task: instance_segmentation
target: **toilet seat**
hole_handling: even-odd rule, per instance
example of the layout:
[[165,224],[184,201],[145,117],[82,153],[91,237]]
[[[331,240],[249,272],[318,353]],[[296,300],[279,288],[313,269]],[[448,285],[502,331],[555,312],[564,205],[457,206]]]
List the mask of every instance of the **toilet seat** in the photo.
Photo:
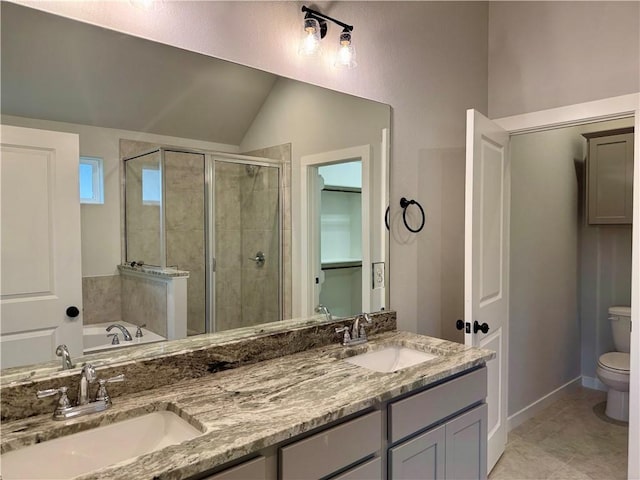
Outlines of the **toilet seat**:
[[600,368],[616,373],[629,375],[630,371],[630,354],[621,352],[610,352],[604,354],[599,357],[598,364]]

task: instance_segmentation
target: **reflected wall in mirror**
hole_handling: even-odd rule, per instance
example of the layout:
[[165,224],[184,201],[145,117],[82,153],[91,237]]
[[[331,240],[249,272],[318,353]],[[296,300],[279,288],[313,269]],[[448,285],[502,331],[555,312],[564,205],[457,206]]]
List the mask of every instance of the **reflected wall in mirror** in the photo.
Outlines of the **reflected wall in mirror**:
[[[319,299],[330,304],[329,286],[322,295],[324,275],[312,266],[320,265],[321,237],[309,234],[315,221],[303,206],[311,202],[310,178],[301,168],[301,158],[351,150],[366,151],[370,168],[361,172],[362,190],[370,193],[362,203],[369,253],[356,277],[363,295],[350,305],[328,304],[333,312],[350,312],[354,303],[376,310],[388,307],[388,285],[371,286],[372,263],[389,263],[384,217],[388,193],[388,142],[390,123],[390,106],[332,91],[232,63],[133,37],[2,1],[1,112],[3,125],[76,134],[80,155],[103,159],[104,204],[81,204],[82,278],[76,282],[74,304],[80,306],[82,314],[64,322],[94,327],[127,321],[133,329],[143,321],[125,314],[133,303],[150,311],[168,311],[168,297],[152,292],[124,301],[124,290],[131,294],[131,282],[124,282],[118,264],[135,261],[188,271],[185,313],[188,333],[199,334],[276,320],[314,315]],[[56,332],[19,340],[15,333],[2,331],[2,342],[55,359],[55,347],[65,339]],[[131,165],[130,172],[123,159],[154,151]],[[26,324],[23,331],[42,332],[42,326]],[[2,315],[10,298],[2,292]],[[186,182],[185,169],[198,174]],[[77,178],[66,187],[77,191]],[[165,172],[160,168],[162,151],[165,156]],[[347,201],[344,208],[353,210],[353,201]],[[360,161],[358,156],[338,160]],[[64,311],[46,314],[64,317]],[[3,229],[2,246],[8,245]],[[341,207],[333,200],[332,211]],[[243,226],[234,224],[243,216]],[[71,351],[75,358],[83,352]]]

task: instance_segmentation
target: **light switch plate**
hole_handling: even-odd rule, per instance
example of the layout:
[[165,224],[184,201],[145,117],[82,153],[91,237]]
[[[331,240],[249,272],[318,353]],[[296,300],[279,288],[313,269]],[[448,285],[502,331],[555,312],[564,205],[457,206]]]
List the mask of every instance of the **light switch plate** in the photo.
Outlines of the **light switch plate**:
[[385,262],[377,262],[372,264],[372,289],[380,289],[385,287]]

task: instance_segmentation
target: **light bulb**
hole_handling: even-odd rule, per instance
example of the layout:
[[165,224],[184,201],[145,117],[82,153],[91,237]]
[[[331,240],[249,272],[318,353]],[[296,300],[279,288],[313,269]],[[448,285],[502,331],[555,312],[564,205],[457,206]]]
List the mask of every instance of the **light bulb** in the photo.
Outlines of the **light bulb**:
[[304,18],[304,27],[299,49],[299,54],[307,56],[311,56],[317,54],[320,49],[320,25],[316,18]]
[[357,66],[355,59],[356,55],[354,47],[351,40],[351,34],[347,31],[343,31],[340,36],[340,44],[334,64],[335,67],[342,68],[353,68]]

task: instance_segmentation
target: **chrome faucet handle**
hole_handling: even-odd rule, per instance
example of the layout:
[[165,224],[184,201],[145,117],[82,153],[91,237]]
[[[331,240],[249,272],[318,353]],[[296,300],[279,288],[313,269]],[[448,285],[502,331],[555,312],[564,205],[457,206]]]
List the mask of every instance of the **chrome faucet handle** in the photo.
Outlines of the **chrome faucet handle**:
[[99,387],[96,396],[96,401],[103,401],[107,404],[111,404],[111,400],[106,388],[106,384],[109,383],[123,382],[125,379],[125,375],[120,373],[119,375],[112,377],[108,379],[98,379]]
[[114,334],[107,334],[107,337],[113,337],[111,343],[113,345],[118,345],[120,344],[118,334],[116,333],[112,333]]
[[351,343],[351,335],[349,331],[349,327],[347,326],[343,326],[335,328],[335,332],[338,334],[342,333],[343,335],[343,342],[342,340],[343,345],[348,345],[350,341]]
[[146,324],[142,324],[142,325],[137,326],[137,331],[136,329],[135,337],[139,338],[143,337],[142,327],[146,327]]
[[36,395],[38,399],[44,398],[58,394],[60,394],[57,410],[71,407],[71,404],[68,398],[67,393],[68,387],[62,385],[62,387],[43,390],[37,391]]

